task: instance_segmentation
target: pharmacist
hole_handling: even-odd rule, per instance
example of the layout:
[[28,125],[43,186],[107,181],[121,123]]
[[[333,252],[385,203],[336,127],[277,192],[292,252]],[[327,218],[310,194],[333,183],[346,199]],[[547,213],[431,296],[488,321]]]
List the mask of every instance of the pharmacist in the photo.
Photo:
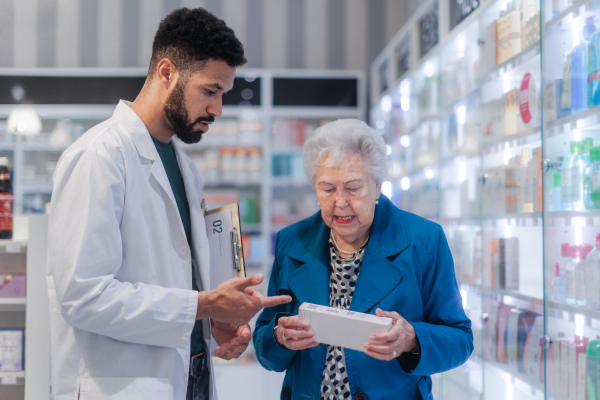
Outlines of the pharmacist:
[[49,265],[47,277],[50,302],[52,391],[54,399],[181,399],[214,399],[215,392],[210,353],[211,335],[218,345],[213,354],[224,359],[237,358],[246,348],[251,336],[248,322],[260,309],[290,301],[288,296],[266,298],[250,287],[263,281],[261,275],[231,280],[209,289],[210,275],[208,244],[201,205],[202,180],[193,163],[177,148],[173,135],[187,143],[198,142],[213,120],[222,114],[222,94],[232,88],[236,67],[245,64],[243,47],[229,26],[205,10],[184,8],[171,13],[160,24],[154,40],[149,71],[144,87],[134,103],[120,102],[111,118],[88,131],[62,155],[55,172],[49,226]]
[[[430,399],[432,386],[430,375],[457,367],[467,360],[473,349],[471,322],[465,314],[456,281],[452,258],[444,233],[439,225],[397,208],[379,191],[387,170],[386,148],[382,137],[361,120],[337,120],[321,127],[311,134],[304,146],[303,159],[305,170],[314,187],[321,211],[306,219],[279,232],[276,240],[275,259],[269,286],[269,295],[288,294],[294,298],[291,303],[264,310],[257,321],[254,339],[257,358],[265,368],[275,371],[287,371],[282,390],[282,398],[297,400],[308,399]],[[297,318],[298,308],[303,301],[392,318],[394,323],[388,332],[371,336],[371,342],[364,344],[365,352],[345,349],[332,343],[325,346],[315,342],[307,322]]]

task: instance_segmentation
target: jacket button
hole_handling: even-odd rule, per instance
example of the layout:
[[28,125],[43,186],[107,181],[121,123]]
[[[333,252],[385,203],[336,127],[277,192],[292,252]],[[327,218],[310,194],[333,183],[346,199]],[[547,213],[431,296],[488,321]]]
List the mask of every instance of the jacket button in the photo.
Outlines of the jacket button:
[[357,392],[354,397],[355,399],[356,400],[367,400],[367,397],[365,393],[361,392]]
[[188,251],[186,247],[185,246],[181,246],[183,247],[180,247],[179,251],[181,255],[186,255]]

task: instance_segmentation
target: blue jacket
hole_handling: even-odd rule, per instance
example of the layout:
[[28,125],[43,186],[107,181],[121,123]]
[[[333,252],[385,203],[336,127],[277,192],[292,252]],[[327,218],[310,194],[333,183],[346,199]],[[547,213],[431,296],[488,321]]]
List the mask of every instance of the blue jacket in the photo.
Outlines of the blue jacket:
[[[438,224],[398,209],[384,196],[380,196],[350,310],[374,314],[377,308],[387,311],[396,311],[414,326],[421,348],[421,359],[411,373],[406,373],[397,361],[380,361],[354,350],[345,350],[350,387],[354,399],[431,399],[431,374],[443,372],[459,366],[467,360],[473,349],[473,338],[470,321],[463,310],[461,296],[456,282],[452,257],[444,233]],[[299,306],[304,302],[329,305],[329,262],[328,241],[330,229],[323,223],[320,212],[280,231],[277,236],[274,263],[268,290],[269,295],[290,295],[294,299],[290,303],[264,310],[258,318],[253,336],[257,358],[265,369],[286,373],[281,395],[282,399],[305,400],[320,400],[321,378],[326,356],[325,346],[320,346],[300,351],[286,350],[277,344],[272,333],[277,314],[297,314]]]

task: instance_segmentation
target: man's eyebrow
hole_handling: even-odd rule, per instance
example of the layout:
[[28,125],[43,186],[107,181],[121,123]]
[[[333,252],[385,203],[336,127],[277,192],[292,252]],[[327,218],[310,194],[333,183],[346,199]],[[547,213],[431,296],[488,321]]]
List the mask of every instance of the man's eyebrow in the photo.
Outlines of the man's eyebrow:
[[213,84],[208,84],[205,86],[209,86],[218,90],[224,90],[220,85],[219,83],[211,83]]

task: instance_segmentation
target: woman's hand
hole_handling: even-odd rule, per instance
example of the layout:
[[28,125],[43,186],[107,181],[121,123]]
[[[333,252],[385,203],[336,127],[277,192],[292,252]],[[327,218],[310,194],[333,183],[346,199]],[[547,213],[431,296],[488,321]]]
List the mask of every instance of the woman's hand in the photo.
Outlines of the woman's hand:
[[291,350],[303,350],[317,346],[319,343],[315,342],[313,338],[313,332],[308,329],[309,323],[297,316],[293,316],[291,317],[283,317],[279,318],[277,328],[274,333],[277,342],[281,346]]
[[420,346],[413,327],[401,316],[395,312],[387,312],[377,308],[376,315],[382,317],[388,317],[393,319],[393,324],[389,331],[381,334],[373,334],[368,338],[372,341],[365,344],[366,354],[376,359],[387,361],[392,360],[405,352],[420,352]]

